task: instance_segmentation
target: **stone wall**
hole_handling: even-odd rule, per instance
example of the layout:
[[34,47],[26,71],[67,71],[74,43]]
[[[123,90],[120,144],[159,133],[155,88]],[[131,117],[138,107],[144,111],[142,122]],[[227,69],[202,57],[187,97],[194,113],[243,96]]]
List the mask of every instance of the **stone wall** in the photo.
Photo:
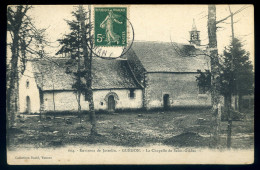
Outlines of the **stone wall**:
[[[113,95],[118,97],[115,97],[115,108],[118,109],[135,109],[142,108],[142,91],[143,90],[139,89],[134,90],[135,95],[134,99],[129,97],[130,90],[124,89],[119,89],[115,90],[94,90],[93,93],[94,104],[95,110],[107,110],[108,106],[107,105],[107,99],[109,95]],[[53,95],[53,92],[44,92],[43,96],[44,106],[44,111],[78,111],[78,104],[76,98],[76,94],[72,91],[55,91]],[[84,95],[81,95],[81,106],[82,110],[88,110],[88,103],[85,99]],[[54,99],[55,102],[53,102],[53,97]],[[54,109],[54,104],[55,106],[55,110]]]
[[107,99],[109,95],[117,94],[118,98],[115,97],[116,102],[115,107],[117,109],[137,109],[142,108],[142,97],[143,99],[142,93],[142,89],[135,89],[134,92],[134,98],[130,98],[129,94],[130,92],[130,90],[123,89],[121,90],[104,90],[94,91],[94,100],[95,108],[98,110],[107,110]]
[[[43,110],[46,111],[76,111],[78,110],[77,95],[72,91],[52,91],[48,92],[43,92]],[[81,96],[81,109],[83,110],[88,110],[87,103],[84,99],[84,97],[82,94]]]
[[21,113],[26,112],[27,106],[27,100],[26,102],[27,95],[30,99],[30,101],[31,113],[35,113],[40,111],[40,97],[39,90],[38,88],[35,80],[34,77],[31,64],[32,63],[28,62],[26,68],[26,69],[19,82],[19,112]]
[[210,94],[199,94],[199,91],[196,80],[196,73],[146,73],[146,86],[144,96],[145,94],[145,101],[147,109],[159,108],[163,108],[164,104],[163,103],[163,96],[169,94],[169,103],[170,107],[183,106],[183,107],[200,106],[211,106],[211,101]]

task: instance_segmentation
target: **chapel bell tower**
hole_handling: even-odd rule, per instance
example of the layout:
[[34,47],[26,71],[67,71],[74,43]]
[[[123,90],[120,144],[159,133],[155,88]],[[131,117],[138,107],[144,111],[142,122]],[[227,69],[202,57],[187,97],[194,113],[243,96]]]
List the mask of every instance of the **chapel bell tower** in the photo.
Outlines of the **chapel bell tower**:
[[198,46],[200,46],[201,41],[200,38],[200,31],[197,31],[196,24],[195,25],[195,21],[193,18],[192,30],[188,32],[190,32],[190,42],[189,40],[190,44],[192,44]]

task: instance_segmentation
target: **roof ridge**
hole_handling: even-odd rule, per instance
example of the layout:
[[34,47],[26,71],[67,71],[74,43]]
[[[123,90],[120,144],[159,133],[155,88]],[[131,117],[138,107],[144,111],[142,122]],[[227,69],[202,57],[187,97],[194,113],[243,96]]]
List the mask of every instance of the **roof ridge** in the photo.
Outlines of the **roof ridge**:
[[170,42],[166,41],[142,41],[138,40],[134,42],[134,44],[137,43],[148,43],[146,44],[151,43],[157,44],[155,43],[162,44],[168,44],[175,43],[180,45],[184,45],[193,46],[196,48],[193,44],[186,43],[180,42],[174,42],[168,41]]

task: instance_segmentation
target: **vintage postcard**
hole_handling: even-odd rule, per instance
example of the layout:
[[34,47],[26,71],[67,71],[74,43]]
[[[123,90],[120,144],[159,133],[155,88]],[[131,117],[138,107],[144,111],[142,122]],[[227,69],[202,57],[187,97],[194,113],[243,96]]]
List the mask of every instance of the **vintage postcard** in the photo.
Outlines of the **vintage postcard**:
[[116,164],[254,164],[254,76],[255,72],[254,57],[254,6],[241,4],[231,5],[108,5],[7,5],[7,47],[6,61],[7,111],[6,133],[7,141],[7,163],[11,165],[65,165]]

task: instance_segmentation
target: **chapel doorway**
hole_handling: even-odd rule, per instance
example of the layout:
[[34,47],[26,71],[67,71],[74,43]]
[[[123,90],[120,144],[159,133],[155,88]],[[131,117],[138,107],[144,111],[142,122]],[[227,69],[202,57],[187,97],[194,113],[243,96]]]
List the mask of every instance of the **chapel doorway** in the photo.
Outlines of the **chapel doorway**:
[[163,105],[164,109],[169,109],[170,105],[169,96],[169,94],[164,94],[163,99]]
[[28,95],[26,98],[26,111],[27,113],[31,113],[31,103],[30,98]]
[[108,98],[108,111],[110,112],[114,112],[115,110],[115,100],[113,95],[110,95]]

